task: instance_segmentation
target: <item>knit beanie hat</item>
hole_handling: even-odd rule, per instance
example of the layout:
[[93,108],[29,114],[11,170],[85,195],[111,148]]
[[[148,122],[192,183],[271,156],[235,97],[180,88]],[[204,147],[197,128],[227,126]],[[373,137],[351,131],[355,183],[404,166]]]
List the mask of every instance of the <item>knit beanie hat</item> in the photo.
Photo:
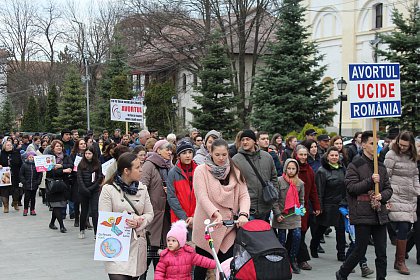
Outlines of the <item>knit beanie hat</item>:
[[171,237],[176,238],[178,242],[180,247],[182,247],[185,245],[187,237],[187,231],[188,233],[186,221],[182,220],[178,220],[172,224],[171,228],[167,235],[167,238]]
[[204,141],[204,145],[206,145],[208,138],[211,136],[216,139],[220,138],[221,136],[219,132],[215,130],[212,130],[208,132],[205,137]]
[[28,151],[30,152],[27,152],[25,156],[26,156],[27,159],[29,156],[36,156],[36,153],[32,151]]
[[254,132],[255,131],[253,131],[249,129],[245,130],[243,130],[242,134],[240,139],[242,140],[242,138],[246,137],[250,138],[256,142],[256,136]]
[[162,146],[170,144],[167,140],[160,140],[158,141],[157,141],[153,147],[153,150],[156,154],[159,148],[160,149]]
[[178,155],[187,150],[190,150],[194,152],[194,148],[190,141],[185,140],[181,140],[178,144],[176,150],[176,154]]

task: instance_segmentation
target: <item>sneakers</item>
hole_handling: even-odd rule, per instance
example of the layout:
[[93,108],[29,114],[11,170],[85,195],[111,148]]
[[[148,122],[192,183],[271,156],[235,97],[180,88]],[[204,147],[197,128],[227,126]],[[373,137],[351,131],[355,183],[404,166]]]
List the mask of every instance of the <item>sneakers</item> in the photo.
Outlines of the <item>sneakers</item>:
[[30,215],[32,216],[36,216],[37,215],[35,211],[36,210],[31,210]]
[[307,262],[306,261],[304,262],[299,263],[299,267],[303,270],[312,270],[312,266]]
[[24,209],[23,214],[23,216],[27,216],[28,214],[28,209]]
[[84,239],[85,237],[85,231],[83,230],[81,230],[78,237],[80,239]]
[[361,270],[361,276],[364,277],[368,277],[366,276],[370,275],[374,273],[374,271],[368,267],[366,263],[364,263],[363,265],[362,263]]

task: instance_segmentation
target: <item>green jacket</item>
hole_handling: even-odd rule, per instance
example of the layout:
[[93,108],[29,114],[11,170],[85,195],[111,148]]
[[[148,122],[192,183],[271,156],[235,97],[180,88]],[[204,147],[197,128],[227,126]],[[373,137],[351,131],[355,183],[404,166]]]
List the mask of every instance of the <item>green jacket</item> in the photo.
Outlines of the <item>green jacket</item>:
[[271,181],[277,189],[278,187],[278,180],[277,173],[272,156],[267,152],[260,150],[257,146],[255,152],[246,151],[241,147],[238,152],[233,158],[233,160],[240,170],[246,181],[251,202],[251,209],[254,209],[256,217],[261,216],[269,213],[273,206],[274,205],[264,202],[262,194],[262,185],[251,166],[246,159],[244,155],[248,155],[264,181]]

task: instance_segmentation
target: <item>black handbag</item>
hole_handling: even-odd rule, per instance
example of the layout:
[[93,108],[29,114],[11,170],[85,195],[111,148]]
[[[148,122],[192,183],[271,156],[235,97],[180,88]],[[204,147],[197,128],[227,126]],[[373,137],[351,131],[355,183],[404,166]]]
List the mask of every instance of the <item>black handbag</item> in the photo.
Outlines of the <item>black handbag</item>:
[[277,201],[279,197],[279,192],[278,190],[271,181],[264,181],[254,165],[249,158],[248,155],[244,155],[244,156],[254,171],[260,182],[262,186],[263,190],[263,198],[264,202],[269,203],[273,203]]

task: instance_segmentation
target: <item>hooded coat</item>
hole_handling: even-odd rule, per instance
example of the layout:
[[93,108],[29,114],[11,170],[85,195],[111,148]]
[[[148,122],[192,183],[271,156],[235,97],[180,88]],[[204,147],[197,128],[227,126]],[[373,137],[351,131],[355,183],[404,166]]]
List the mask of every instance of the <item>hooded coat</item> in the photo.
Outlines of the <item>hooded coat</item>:
[[[280,229],[293,229],[301,227],[301,215],[293,215],[284,219],[280,224],[276,218],[282,215],[287,215],[284,211],[285,202],[287,193],[289,189],[290,185],[284,178],[285,177],[280,177],[279,182],[279,199],[274,205],[273,209],[275,218],[272,221],[272,227]],[[304,205],[304,184],[302,180],[298,179],[298,182],[296,186],[299,197],[299,201],[300,205]],[[287,166],[290,162],[294,161],[297,163],[294,159],[287,159],[284,164],[283,171],[286,175]],[[289,213],[293,212],[295,210],[291,209],[287,212]],[[299,171],[299,165],[298,168],[297,175]]]

